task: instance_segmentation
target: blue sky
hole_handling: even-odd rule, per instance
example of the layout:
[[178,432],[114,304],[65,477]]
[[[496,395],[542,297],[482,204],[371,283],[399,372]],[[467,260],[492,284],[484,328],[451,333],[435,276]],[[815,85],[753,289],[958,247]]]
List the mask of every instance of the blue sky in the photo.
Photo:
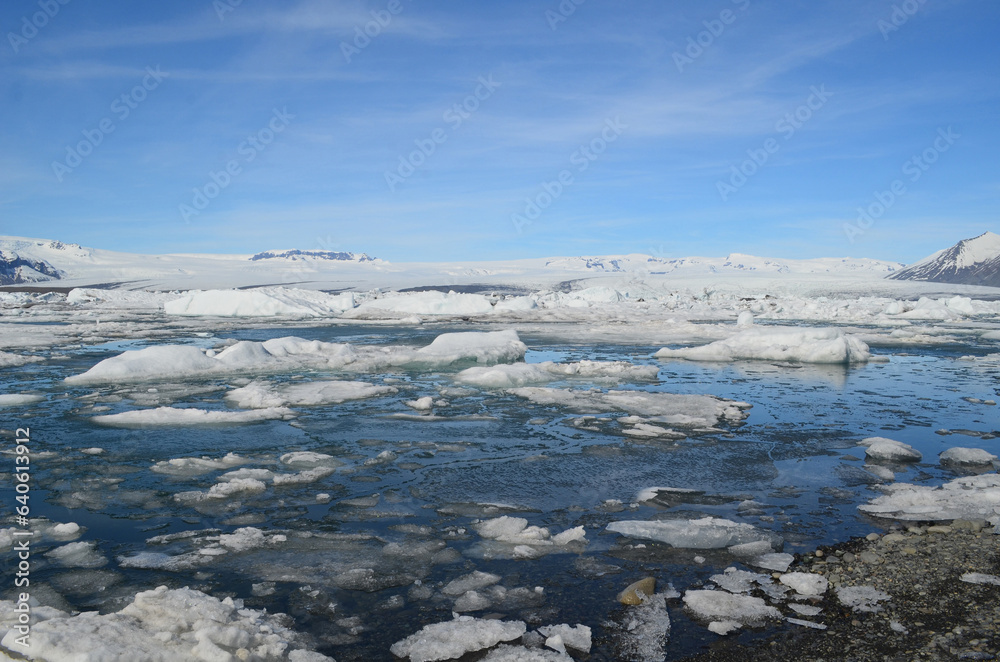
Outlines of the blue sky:
[[787,258],[851,255],[911,262],[966,237],[998,229],[1000,122],[1000,4],[957,0],[819,0],[803,3],[756,0],[677,1],[537,0],[462,3],[420,0],[266,2],[262,0],[141,3],[106,0],[13,0],[0,7],[0,113],[0,234],[53,238],[122,251],[243,253],[275,248],[355,250],[394,261],[493,259],[638,252],[670,257],[740,252]]

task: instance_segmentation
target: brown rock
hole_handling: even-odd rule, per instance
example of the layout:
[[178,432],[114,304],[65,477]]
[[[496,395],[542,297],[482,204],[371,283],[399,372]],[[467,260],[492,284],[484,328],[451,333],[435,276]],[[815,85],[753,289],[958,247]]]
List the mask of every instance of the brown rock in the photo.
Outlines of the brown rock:
[[630,585],[617,595],[617,599],[620,603],[628,605],[637,605],[642,603],[642,596],[651,596],[655,593],[656,581],[654,577],[646,577]]

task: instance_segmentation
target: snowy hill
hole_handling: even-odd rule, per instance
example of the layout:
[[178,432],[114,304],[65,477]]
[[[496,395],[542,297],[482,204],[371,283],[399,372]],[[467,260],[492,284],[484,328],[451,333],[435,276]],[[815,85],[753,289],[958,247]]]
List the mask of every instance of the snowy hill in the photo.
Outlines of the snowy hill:
[[960,241],[953,247],[938,252],[888,277],[899,280],[915,280],[948,283],[993,286],[1000,287],[1000,235],[992,232],[986,232],[976,237]]

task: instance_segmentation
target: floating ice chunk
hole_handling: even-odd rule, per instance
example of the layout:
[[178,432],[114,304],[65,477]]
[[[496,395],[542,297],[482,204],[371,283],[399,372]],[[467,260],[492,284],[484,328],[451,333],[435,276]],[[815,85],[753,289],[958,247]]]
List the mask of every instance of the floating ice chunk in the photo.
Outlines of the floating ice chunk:
[[335,467],[343,466],[343,462],[330,455],[326,454],[309,451],[297,451],[284,454],[280,456],[279,461],[295,469],[310,469],[318,467]]
[[445,595],[454,596],[458,596],[470,591],[478,590],[498,583],[502,579],[499,575],[478,571],[474,571],[473,573],[463,576],[451,581],[443,587],[442,591]]
[[893,462],[919,462],[922,458],[922,454],[909,445],[895,440],[881,437],[870,437],[861,441],[859,445],[866,446],[866,456],[874,460]]
[[[582,625],[571,626],[567,624],[542,626],[538,630],[542,635],[548,638],[555,637],[559,637],[562,644],[566,647],[586,653],[589,653],[592,645],[592,632],[590,627]],[[561,652],[565,652],[564,648]]]
[[754,324],[754,318],[753,314],[749,311],[742,311],[738,316],[736,324],[737,328],[751,328]]
[[45,361],[45,359],[41,357],[19,355],[2,351],[0,351],[0,368],[11,367],[18,367],[29,363]]
[[739,570],[733,567],[728,567],[723,573],[712,575],[710,580],[723,589],[732,593],[748,593],[758,586],[762,586],[771,583],[771,577],[763,574]]
[[164,310],[168,315],[226,317],[260,317],[281,316],[304,317],[334,316],[354,307],[354,293],[332,295],[317,291],[279,287],[250,289],[193,291],[163,304]]
[[581,542],[586,542],[586,533],[583,525],[567,529],[560,533],[552,537],[552,542],[556,545],[566,545],[572,542],[580,541]]
[[175,476],[196,476],[216,470],[234,467],[247,463],[249,460],[231,452],[222,457],[217,459],[205,457],[199,458],[177,458],[155,463],[152,467],[152,471]]
[[[170,590],[162,586],[154,590],[138,593],[130,604],[117,613],[102,615],[96,612],[86,612],[73,616],[47,608],[32,609],[32,616],[39,621],[32,624],[30,648],[26,650],[15,645],[16,631],[8,632],[0,644],[8,650],[29,654],[31,660],[159,660],[165,662],[195,661],[212,662],[244,658],[270,662],[296,659],[311,662],[333,662],[330,658],[313,653],[303,657],[292,652],[304,648],[305,637],[282,626],[283,617],[242,607],[242,601],[219,600],[189,588]],[[0,601],[0,619],[13,609],[13,602]]]
[[786,572],[794,560],[794,556],[786,553],[768,553],[752,558],[749,562],[750,565],[777,572]]
[[723,421],[734,423],[741,421],[749,415],[743,410],[751,408],[749,404],[705,395],[694,395],[632,391],[584,391],[539,387],[511,388],[510,393],[541,405],[558,405],[581,414],[598,414],[618,411],[646,417],[651,421],[692,428],[710,428]]
[[519,638],[528,630],[523,622],[475,619],[467,616],[457,616],[454,620],[432,624],[424,627],[416,633],[392,645],[389,650],[399,658],[409,657],[412,662],[431,662],[458,658],[467,653],[490,648],[501,642],[508,642]]
[[671,623],[665,600],[680,597],[672,590],[656,594],[645,599],[641,604],[627,608],[619,620],[611,624],[609,628],[621,653],[621,659],[651,661],[664,659],[666,654],[666,646],[671,628]]
[[94,455],[94,456],[103,454],[105,451],[103,448],[95,447],[80,449],[81,453],[89,455]]
[[814,629],[821,630],[826,630],[827,626],[823,624],[813,622],[791,617],[786,617],[786,621],[793,624]]
[[895,472],[888,468],[877,464],[865,464],[865,470],[879,478],[885,481],[891,481],[895,480]]
[[993,473],[959,478],[937,487],[899,483],[881,487],[885,494],[859,506],[859,510],[872,516],[903,520],[926,520],[981,519],[992,520],[1000,517],[1000,475]]
[[683,599],[685,606],[702,619],[713,621],[733,621],[746,625],[763,625],[767,620],[780,619],[780,613],[776,608],[766,605],[763,599],[745,595],[740,595],[722,591],[700,590],[690,590],[685,592]]
[[878,603],[890,600],[890,595],[871,586],[843,586],[836,589],[840,602],[854,611],[865,612],[879,612],[882,608]]
[[422,292],[390,293],[379,298],[361,303],[348,317],[363,319],[381,314],[406,315],[440,315],[461,316],[489,314],[493,312],[493,307],[489,299],[479,294],[431,291]]
[[295,485],[311,483],[322,479],[333,474],[336,470],[331,467],[316,467],[316,468],[304,470],[300,472],[292,474],[277,474],[273,476],[273,481],[274,485]]
[[961,575],[960,580],[963,582],[975,584],[983,584],[1000,586],[1000,576],[988,574],[971,572]]
[[55,548],[44,555],[54,562],[65,567],[94,568],[102,567],[108,563],[108,559],[96,550],[96,542],[73,542]]
[[707,628],[712,632],[719,635],[724,636],[743,627],[740,622],[725,620],[727,621],[713,621],[708,624]]
[[44,401],[45,397],[40,395],[26,394],[0,394],[0,407],[13,407],[22,406]]
[[490,607],[492,603],[489,598],[474,590],[469,590],[457,598],[454,604],[454,611],[461,613],[484,610]]
[[260,409],[245,411],[214,411],[192,408],[161,407],[153,409],[129,411],[116,414],[93,416],[91,422],[111,427],[135,428],[154,427],[167,427],[213,425],[237,425],[269,420],[286,420],[295,416],[293,411],[283,407]]
[[818,606],[802,604],[793,602],[788,605],[790,609],[804,616],[815,616],[822,612],[823,608]]
[[939,459],[943,463],[978,466],[989,465],[996,461],[998,457],[987,451],[981,449],[958,447],[953,447],[943,452],[939,455]]
[[415,400],[403,402],[405,405],[413,409],[420,411],[428,411],[432,409],[433,403],[433,397],[429,396],[425,396]]
[[119,355],[102,361],[83,374],[65,378],[66,383],[91,383],[98,382],[119,383],[125,381],[139,381],[149,379],[163,379],[208,373],[218,369],[218,360],[209,357],[201,350],[193,346],[181,345],[150,346],[140,350],[127,351]]
[[477,532],[484,538],[513,543],[537,543],[549,540],[550,534],[548,529],[535,526],[528,526],[527,519],[506,516],[496,518],[484,521],[473,526]]
[[342,403],[348,401],[384,396],[396,393],[398,389],[388,386],[379,386],[364,382],[326,380],[321,381],[276,385],[260,381],[255,381],[243,387],[232,390],[225,395],[225,400],[236,406],[242,408],[261,409],[292,406],[312,406]]
[[242,552],[286,541],[287,537],[282,534],[273,534],[269,536],[262,530],[254,527],[245,527],[236,529],[232,534],[221,534],[219,537],[219,545],[235,552]]
[[757,541],[768,541],[773,548],[781,545],[781,538],[775,534],[758,529],[749,524],[739,523],[724,519],[706,517],[695,520],[678,520],[644,521],[629,520],[613,522],[607,526],[607,530],[629,537],[659,541],[669,544],[674,547],[693,549],[713,549]]
[[441,334],[429,345],[416,351],[412,361],[416,363],[430,363],[441,366],[464,360],[474,359],[478,363],[490,365],[503,362],[512,362],[523,358],[527,348],[514,330],[488,332],[465,332]]
[[817,574],[801,572],[793,572],[780,575],[779,581],[786,586],[790,587],[800,595],[808,596],[821,595],[827,590],[829,584],[827,578]]
[[536,364],[520,363],[499,365],[490,367],[473,367],[460,372],[455,376],[456,381],[489,388],[508,388],[545,383],[569,377],[582,377],[597,381],[656,381],[660,369],[655,366],[635,365],[622,361],[611,362],[595,361],[585,361],[569,363],[555,363],[550,361]]
[[500,645],[479,662],[573,662],[573,658],[563,653],[521,646]]
[[865,362],[872,358],[867,345],[857,338],[834,328],[775,327],[755,327],[741,331],[727,339],[696,347],[677,349],[661,349],[654,355],[658,358],[679,358],[698,361],[764,360],[774,361],[792,361],[806,363],[843,364]]
[[256,468],[240,468],[240,469],[224,473],[218,477],[219,482],[240,479],[251,478],[263,481],[271,480],[275,475],[271,470]]
[[522,296],[518,297],[508,297],[497,302],[494,306],[494,312],[520,312],[534,310],[538,307],[536,299],[530,296]]

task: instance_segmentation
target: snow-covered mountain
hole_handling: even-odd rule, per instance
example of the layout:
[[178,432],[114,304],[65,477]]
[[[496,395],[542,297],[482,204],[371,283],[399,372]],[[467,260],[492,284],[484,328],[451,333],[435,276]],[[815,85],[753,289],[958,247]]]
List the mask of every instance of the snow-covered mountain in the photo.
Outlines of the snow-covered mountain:
[[333,251],[288,249],[290,250],[275,250],[258,253],[250,257],[249,261],[272,260],[281,259],[295,261],[322,260],[356,262],[372,262],[377,260],[364,253],[358,254],[351,252]]
[[633,254],[618,256],[566,257],[548,259],[545,263],[546,269],[555,269],[601,273],[628,273],[651,274],[689,273],[713,274],[736,273],[781,274],[863,273],[881,277],[892,274],[905,266],[901,263],[862,258],[821,258],[802,260],[790,260],[760,257],[737,253],[733,253],[723,258],[699,257],[665,258],[655,257],[643,254]]
[[1000,287],[1000,235],[987,231],[981,235],[958,242],[955,246],[938,252],[888,277],[900,280],[912,280]]

